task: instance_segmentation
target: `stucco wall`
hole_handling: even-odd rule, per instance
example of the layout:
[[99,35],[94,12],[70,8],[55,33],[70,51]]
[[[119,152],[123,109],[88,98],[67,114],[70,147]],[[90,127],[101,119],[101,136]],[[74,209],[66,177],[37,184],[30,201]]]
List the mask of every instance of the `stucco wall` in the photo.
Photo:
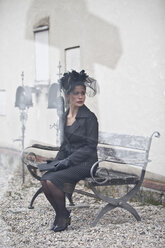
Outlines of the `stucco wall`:
[[[101,93],[94,99],[87,99],[87,103],[98,116],[101,131],[106,131],[150,136],[157,129],[161,135],[161,139],[154,139],[151,149],[151,162],[148,168],[149,171],[165,176],[164,164],[165,156],[164,152],[165,134],[164,124],[165,120],[165,88],[164,84],[165,72],[164,68],[165,54],[163,46],[165,42],[164,28],[165,14],[165,2],[161,0],[125,0],[121,1],[97,0],[29,0],[25,1],[17,0],[0,0],[0,8],[1,37],[0,42],[0,89],[5,89],[7,94],[7,116],[0,116],[0,125],[1,131],[0,144],[22,149],[20,144],[12,141],[21,136],[21,126],[18,109],[14,107],[16,89],[21,83],[21,72],[24,71],[25,77],[24,81],[25,85],[34,86],[35,76],[35,53],[33,28],[45,22],[49,23],[49,51],[50,79],[52,83],[57,81],[57,66],[60,59],[64,72],[64,49],[73,46],[79,45],[81,53],[81,67],[98,80]],[[30,140],[36,140],[52,144],[56,143],[56,130],[48,128],[57,118],[56,111],[47,109],[47,89],[44,89],[39,96],[33,93],[33,108],[29,109],[25,135],[25,146],[29,144]]]

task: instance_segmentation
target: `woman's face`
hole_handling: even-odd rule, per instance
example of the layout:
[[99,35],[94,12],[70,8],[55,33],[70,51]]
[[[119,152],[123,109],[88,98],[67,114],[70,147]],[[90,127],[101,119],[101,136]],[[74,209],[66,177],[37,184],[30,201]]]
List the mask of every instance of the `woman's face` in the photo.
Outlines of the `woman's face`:
[[72,90],[68,96],[69,104],[70,106],[75,107],[80,107],[84,104],[86,96],[85,97],[86,92],[85,87],[81,86],[83,85],[79,85],[77,86]]

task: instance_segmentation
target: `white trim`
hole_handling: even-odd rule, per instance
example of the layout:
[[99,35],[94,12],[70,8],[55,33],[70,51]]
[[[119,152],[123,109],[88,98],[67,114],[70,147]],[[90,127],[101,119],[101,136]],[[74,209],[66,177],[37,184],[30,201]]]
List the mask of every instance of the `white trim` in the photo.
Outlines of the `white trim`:
[[80,46],[76,46],[74,47],[66,48],[65,51],[65,67],[66,71],[75,70],[80,71]]
[[40,84],[42,83],[44,84],[49,82],[50,81],[49,74],[49,37],[48,39],[49,34],[48,29],[46,29],[39,32],[39,31],[34,33],[35,37],[35,60],[36,76],[35,80],[36,84]]

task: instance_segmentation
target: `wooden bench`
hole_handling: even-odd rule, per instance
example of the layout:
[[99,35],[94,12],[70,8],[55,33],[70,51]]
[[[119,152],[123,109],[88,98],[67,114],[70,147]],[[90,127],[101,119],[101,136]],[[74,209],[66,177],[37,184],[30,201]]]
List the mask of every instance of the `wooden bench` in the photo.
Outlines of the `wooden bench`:
[[[105,206],[100,211],[94,220],[91,226],[95,226],[101,217],[107,212],[117,207],[122,208],[128,211],[135,217],[137,221],[142,220],[137,212],[128,202],[139,190],[143,182],[147,165],[149,161],[149,153],[153,136],[154,137],[160,137],[159,132],[155,131],[151,136],[147,137],[131,135],[119,134],[100,132],[99,133],[98,155],[99,159],[91,168],[91,177],[84,179],[90,189],[94,192],[90,193],[83,190],[79,190],[75,188],[74,192],[92,197],[97,198],[105,202]],[[59,147],[45,146],[39,144],[35,144],[25,149],[22,156],[23,160],[32,176],[39,180],[41,179],[38,172],[37,165],[38,162],[41,162],[41,156],[37,155],[33,150],[38,149],[53,151],[58,151]],[[106,194],[104,194],[104,190],[100,192],[99,188],[103,186],[111,186],[114,185],[132,185],[127,193],[121,197],[117,198],[110,197]],[[140,174],[130,173],[112,169],[107,166],[107,163],[115,164],[119,164],[124,170],[124,167],[130,165],[132,169],[135,166],[140,168]],[[37,191],[32,198],[29,208],[33,208],[33,204],[35,199],[42,191],[42,186]],[[68,200],[69,198],[70,205],[74,205],[72,198],[72,194],[67,194]],[[98,166],[98,167],[96,172],[94,176],[95,167]],[[47,158],[43,158],[46,160]]]

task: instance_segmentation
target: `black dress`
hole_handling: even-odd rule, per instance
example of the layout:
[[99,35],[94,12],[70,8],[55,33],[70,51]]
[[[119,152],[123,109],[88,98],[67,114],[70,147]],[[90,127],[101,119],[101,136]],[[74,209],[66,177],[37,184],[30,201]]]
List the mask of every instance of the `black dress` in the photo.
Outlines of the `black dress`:
[[83,106],[79,108],[76,118],[75,122],[70,126],[66,126],[66,121],[69,109],[64,115],[63,118],[63,141],[59,151],[54,161],[63,159],[68,158],[70,162],[70,166],[67,168],[62,170],[56,171],[47,172],[43,175],[41,180],[49,180],[53,183],[60,189],[65,192],[72,192],[77,182],[85,178],[90,176],[90,171],[91,167],[97,160],[97,154],[98,132],[98,123],[95,114],[90,111],[84,104]]

